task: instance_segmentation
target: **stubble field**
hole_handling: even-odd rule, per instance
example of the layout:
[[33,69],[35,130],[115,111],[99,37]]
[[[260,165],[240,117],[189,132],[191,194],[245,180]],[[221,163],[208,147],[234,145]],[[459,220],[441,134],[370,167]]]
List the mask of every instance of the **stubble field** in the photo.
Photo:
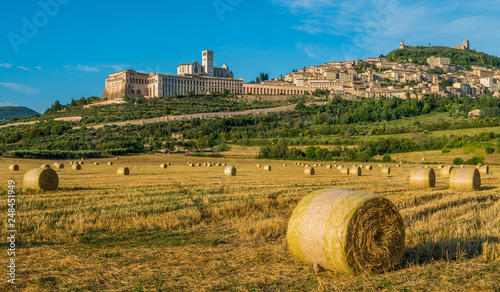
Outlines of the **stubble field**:
[[[7,180],[15,180],[17,187],[16,221],[18,228],[16,258],[16,286],[7,283],[5,266],[0,291],[343,291],[360,290],[437,291],[450,290],[467,291],[500,290],[500,175],[498,168],[500,157],[490,155],[487,161],[491,166],[490,174],[482,175],[482,189],[478,191],[453,191],[448,189],[448,179],[437,176],[437,186],[432,189],[410,189],[409,184],[410,169],[417,166],[422,155],[444,164],[450,164],[452,157],[431,153],[400,155],[410,162],[398,169],[391,163],[391,175],[384,176],[377,165],[370,171],[364,170],[361,177],[341,176],[338,169],[326,169],[327,162],[316,168],[316,176],[305,176],[303,167],[290,162],[264,161],[233,156],[221,159],[163,155],[124,156],[119,159],[86,159],[81,171],[72,170],[68,161],[63,161],[65,168],[58,170],[61,188],[55,192],[23,191],[22,180],[24,172],[43,163],[53,164],[55,160],[0,159],[1,195],[7,198]],[[286,247],[286,231],[289,218],[300,199],[314,190],[332,188],[361,191],[385,196],[397,205],[406,225],[406,249],[399,265],[387,273],[352,276],[334,274],[328,271],[315,274],[310,266],[294,259]],[[237,177],[226,177],[221,166],[188,168],[187,161],[196,163],[219,162],[237,167]],[[6,248],[7,200],[3,200],[0,209],[2,240],[3,266],[7,265]],[[118,176],[115,171],[122,166],[130,167],[131,176]],[[20,166],[20,172],[10,172],[7,167],[14,162]],[[271,173],[256,167],[256,163],[273,166]],[[160,169],[160,163],[173,163],[166,169]],[[342,163],[349,167],[354,163]]]

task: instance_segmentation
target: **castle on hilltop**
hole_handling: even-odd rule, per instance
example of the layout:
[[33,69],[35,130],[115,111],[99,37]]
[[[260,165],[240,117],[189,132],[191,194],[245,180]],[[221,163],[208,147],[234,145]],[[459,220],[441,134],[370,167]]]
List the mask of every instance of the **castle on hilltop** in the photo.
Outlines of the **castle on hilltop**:
[[[452,47],[453,49],[468,50],[470,49],[470,45],[469,40],[465,40],[460,46],[456,46]],[[404,41],[401,41],[399,47],[399,49],[403,49],[411,47],[404,44]]]

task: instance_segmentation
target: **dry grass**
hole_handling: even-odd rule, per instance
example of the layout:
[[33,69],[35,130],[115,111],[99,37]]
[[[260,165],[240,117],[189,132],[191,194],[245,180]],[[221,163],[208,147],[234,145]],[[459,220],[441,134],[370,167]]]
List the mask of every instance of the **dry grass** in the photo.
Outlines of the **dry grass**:
[[[228,156],[213,161],[234,165],[238,170],[237,176],[227,177],[220,168],[189,168],[185,162],[203,163],[202,158],[180,156],[171,158],[172,164],[168,173],[158,167],[165,155],[122,156],[115,164],[132,166],[134,176],[116,176],[116,168],[88,165],[78,173],[69,169],[56,169],[60,182],[58,192],[25,191],[22,187],[23,172],[0,172],[3,187],[0,194],[5,197],[7,179],[17,181],[18,200],[17,217],[20,222],[18,230],[20,248],[16,251],[18,290],[35,291],[280,291],[424,290],[443,291],[453,290],[475,291],[500,289],[500,193],[497,187],[500,183],[496,156],[488,156],[487,163],[491,166],[489,174],[482,177],[482,189],[478,191],[449,191],[447,178],[437,177],[436,188],[413,190],[408,185],[410,169],[420,165],[404,165],[400,168],[392,167],[390,175],[381,175],[380,170],[368,171],[359,177],[346,177],[325,168],[319,168],[314,176],[304,175],[304,166],[278,167],[285,162],[248,160]],[[299,200],[314,190],[332,188],[345,189],[382,195],[395,203],[403,218],[406,228],[406,248],[401,261],[393,270],[380,274],[368,274],[356,277],[323,272],[315,276],[310,266],[294,259],[287,249],[285,237],[288,221]],[[0,168],[6,170],[10,164],[22,165],[24,169],[34,168],[47,161],[16,159],[0,159]],[[0,229],[6,230],[7,204],[2,204]],[[255,167],[256,162],[275,167],[270,174]],[[428,160],[447,162],[447,157],[435,157],[426,153]],[[5,281],[1,281],[0,291],[14,291]],[[6,246],[6,236],[0,240]],[[104,164],[109,160],[96,160]]]

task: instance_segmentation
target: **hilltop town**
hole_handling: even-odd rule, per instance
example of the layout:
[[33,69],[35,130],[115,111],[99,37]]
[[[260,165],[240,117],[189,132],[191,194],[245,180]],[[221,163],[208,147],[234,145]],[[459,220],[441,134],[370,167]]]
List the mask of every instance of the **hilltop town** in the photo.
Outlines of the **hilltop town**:
[[[111,74],[106,80],[106,85],[102,98],[106,100],[122,100],[124,96],[133,96],[141,94],[146,98],[159,97],[171,97],[177,95],[221,93],[225,92],[238,95],[307,95],[311,94],[332,96],[337,95],[347,99],[356,99],[362,97],[376,98],[381,97],[418,98],[427,94],[451,95],[460,96],[466,95],[473,96],[490,92],[496,96],[500,96],[500,69],[494,69],[483,66],[466,66],[452,64],[450,58],[430,56],[425,65],[413,63],[411,59],[405,62],[388,61],[385,57],[371,58],[354,61],[330,62],[320,65],[301,68],[287,74],[283,77],[246,83],[241,79],[235,79],[233,73],[225,63],[222,67],[214,67],[214,51],[207,50],[202,52],[203,62],[184,63],[178,66],[176,76],[157,73],[139,73],[133,70],[128,70]],[[469,40],[453,48],[457,50],[470,50]],[[401,42],[398,50],[409,50],[413,48]]]

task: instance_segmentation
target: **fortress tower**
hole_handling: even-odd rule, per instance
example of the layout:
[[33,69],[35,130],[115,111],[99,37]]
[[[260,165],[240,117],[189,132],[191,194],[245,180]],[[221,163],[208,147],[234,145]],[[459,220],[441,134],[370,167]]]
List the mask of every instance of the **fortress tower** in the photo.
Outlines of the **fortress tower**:
[[401,40],[399,47],[399,49],[405,49],[406,47],[403,40],[402,42]]

